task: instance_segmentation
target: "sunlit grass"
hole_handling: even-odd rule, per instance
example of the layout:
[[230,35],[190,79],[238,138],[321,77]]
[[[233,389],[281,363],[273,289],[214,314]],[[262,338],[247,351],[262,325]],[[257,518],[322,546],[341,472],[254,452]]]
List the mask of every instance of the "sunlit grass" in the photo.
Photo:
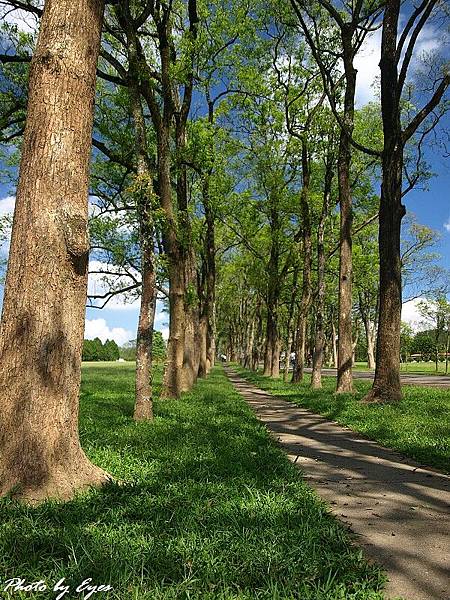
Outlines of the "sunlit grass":
[[[0,502],[0,575],[2,582],[11,577],[23,577],[30,581],[45,579],[49,586],[63,577],[72,588],[88,576],[97,584],[111,584],[114,590],[108,594],[98,593],[95,598],[160,600],[165,599],[316,600],[380,599],[381,572],[363,560],[360,550],[353,546],[345,529],[330,514],[314,493],[303,483],[298,470],[285,457],[219,369],[179,401],[156,401],[156,421],[137,425],[132,421],[133,399],[133,364],[84,366],[81,405],[81,439],[90,458],[123,482],[81,496],[68,504],[48,503],[33,509],[7,501]],[[12,598],[55,598],[54,592],[13,594]],[[157,392],[161,381],[159,370],[155,376]]]

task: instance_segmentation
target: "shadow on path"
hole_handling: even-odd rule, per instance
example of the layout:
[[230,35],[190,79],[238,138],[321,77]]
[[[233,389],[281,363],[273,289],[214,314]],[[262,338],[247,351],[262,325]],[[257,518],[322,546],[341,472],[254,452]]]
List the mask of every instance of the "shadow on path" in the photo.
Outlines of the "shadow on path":
[[324,418],[260,390],[228,369],[227,376],[276,438],[289,457],[303,472],[305,478],[331,506],[332,511],[358,536],[359,543],[365,546],[367,554],[382,564],[387,571],[390,581],[386,590],[389,597],[403,597],[409,600],[445,600],[450,598],[449,557],[450,526],[448,517],[450,478],[438,472],[423,468],[413,461]]

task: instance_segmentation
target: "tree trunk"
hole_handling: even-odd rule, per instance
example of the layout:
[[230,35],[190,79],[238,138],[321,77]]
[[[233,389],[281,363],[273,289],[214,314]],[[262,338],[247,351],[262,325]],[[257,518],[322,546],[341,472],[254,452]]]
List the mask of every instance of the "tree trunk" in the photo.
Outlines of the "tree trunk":
[[[154,233],[152,211],[153,180],[148,162],[148,151],[145,122],[140,95],[137,88],[131,83],[129,90],[136,142],[138,187],[136,204],[139,223],[139,237],[141,253],[141,270],[142,284],[136,344],[136,368],[134,417],[135,421],[153,420],[152,386],[152,358],[153,332],[156,304],[156,274],[154,262]],[[132,56],[129,64],[134,65],[134,57]]]
[[306,341],[307,317],[311,302],[312,249],[311,223],[310,219],[309,202],[310,170],[310,161],[306,141],[302,140],[302,161],[303,183],[300,198],[300,207],[302,222],[303,262],[303,272],[302,291],[297,322],[297,326],[295,350],[295,361],[292,378],[292,382],[299,382],[303,380],[304,372],[305,351]]
[[382,182],[379,217],[380,289],[378,330],[376,356],[376,367],[373,387],[363,400],[367,402],[385,402],[398,401],[402,398],[400,376],[400,344],[402,293],[400,243],[401,233],[401,222],[406,210],[401,201],[402,195],[403,146],[398,93],[397,59],[396,55],[399,8],[397,3],[388,3],[384,17],[382,37],[382,51],[380,64],[381,74],[381,99],[384,139],[384,145],[382,165]]
[[[380,272],[380,307],[376,356],[376,367],[373,388],[366,397],[366,401],[397,401],[401,399],[400,367],[400,338],[402,298],[400,248],[401,221],[404,214],[404,208],[401,202],[401,188],[402,162],[398,156],[388,158],[391,165],[384,168],[379,222]],[[398,191],[398,185],[400,179],[400,195]],[[391,207],[396,204],[396,208]]]
[[338,351],[337,380],[336,393],[342,393],[353,392],[352,375],[352,226],[353,218],[350,176],[351,152],[350,141],[348,135],[352,133],[354,120],[354,107],[356,84],[356,71],[353,65],[352,28],[342,31],[344,65],[346,85],[344,103],[344,122],[349,134],[341,129],[338,159],[338,178],[340,213],[340,249],[339,286]]
[[355,364],[356,360],[356,350],[359,338],[359,330],[357,327],[355,336],[352,342],[352,366]]
[[177,236],[177,226],[173,212],[170,172],[169,123],[164,123],[158,132],[158,176],[161,205],[165,213],[165,225],[163,233],[164,244],[168,262],[169,294],[169,336],[163,386],[161,398],[179,397],[182,390],[185,326],[185,287],[183,263]]
[[201,259],[201,265],[197,285],[197,293],[199,301],[199,353],[198,378],[205,378],[207,375],[207,331],[208,327],[206,309],[206,294],[205,290],[206,270],[206,259],[202,254]]
[[216,256],[215,233],[215,217],[210,203],[209,182],[209,173],[205,182],[203,192],[206,225],[205,248],[205,252],[207,269],[206,282],[206,304],[207,326],[207,374],[215,364],[216,344],[216,322],[215,318],[216,290]]
[[268,283],[267,298],[266,302],[267,306],[266,341],[264,364],[264,375],[269,376],[273,376],[274,372],[279,374],[279,361],[277,364],[277,355],[279,358],[278,329],[278,310],[280,291],[279,266],[279,220],[277,200],[270,197],[270,206],[271,246],[270,257],[268,265]]
[[152,198],[154,194],[153,177],[148,151],[147,133],[139,85],[141,68],[139,46],[136,29],[126,2],[117,6],[116,14],[120,24],[126,35],[129,61],[129,93],[131,112],[134,128],[137,173],[135,198],[137,218],[139,226],[139,241],[141,256],[141,277],[142,281],[140,310],[138,322],[136,346],[136,365],[134,417],[135,421],[151,420],[153,416],[152,393],[152,357],[153,331],[156,303],[156,275],[154,253],[154,231],[152,209]]
[[316,307],[316,322],[311,385],[312,389],[321,389],[322,385],[322,369],[324,357],[325,341],[325,321],[324,317],[325,301],[325,266],[326,262],[325,251],[325,228],[326,220],[328,216],[333,172],[332,168],[333,164],[331,159],[327,159],[322,210],[318,226],[317,241],[317,281],[318,290]]
[[448,374],[448,358],[450,346],[450,331],[448,330],[447,329],[446,338],[446,352],[445,369],[445,373]]
[[185,322],[184,349],[183,358],[183,378],[182,391],[189,391],[193,386],[197,379],[199,368],[200,352],[200,340],[198,302],[195,291],[196,270],[195,257],[192,249],[186,251],[186,255],[184,259],[185,305],[184,304]]
[[27,120],[24,136],[9,261],[5,287],[0,339],[0,390],[2,401],[0,416],[0,495],[11,492],[18,498],[34,503],[50,497],[69,499],[79,489],[106,482],[108,476],[88,460],[80,445],[78,431],[78,411],[89,249],[88,226],[88,182],[97,60],[104,7],[101,0],[82,0],[75,4],[66,0],[46,1],[38,39],[30,70]]
[[285,351],[285,363],[284,368],[283,379],[286,383],[288,380],[290,364],[290,358],[292,349],[293,339],[292,326],[294,318],[295,305],[298,288],[298,274],[299,268],[297,262],[294,268],[293,277],[291,297],[289,303],[288,314],[288,318],[286,326]]
[[333,367],[337,369],[338,360],[337,339],[337,334],[335,325],[333,320],[332,325],[332,345],[333,363]]
[[279,364],[280,362],[280,355],[281,349],[280,342],[279,338],[277,338],[273,347],[272,360],[272,367],[271,376],[276,379],[279,378],[280,372]]
[[365,324],[367,345],[367,350],[368,368],[374,370],[376,365],[375,362],[375,338],[374,331],[372,325],[369,321],[366,326],[366,322]]

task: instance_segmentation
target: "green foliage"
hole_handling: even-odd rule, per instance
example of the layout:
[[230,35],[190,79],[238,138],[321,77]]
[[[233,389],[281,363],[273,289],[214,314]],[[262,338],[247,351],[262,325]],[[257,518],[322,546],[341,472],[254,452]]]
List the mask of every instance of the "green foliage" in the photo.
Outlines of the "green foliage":
[[[152,349],[153,359],[156,361],[161,361],[165,359],[166,355],[166,344],[164,340],[161,332],[154,330],[153,333],[153,342]],[[127,361],[136,361],[136,340],[132,340],[123,345],[120,349],[120,357]]]
[[400,346],[402,358],[404,358],[404,360],[408,360],[409,355],[411,354],[414,342],[414,333],[412,328],[409,324],[402,322],[401,325],[401,336],[400,340],[401,348]]
[[152,351],[154,359],[159,361],[165,359],[166,355],[166,344],[160,331],[153,331],[153,342]]
[[126,361],[135,361],[136,359],[136,340],[131,340],[128,342],[120,347],[120,358],[124,359]]
[[117,344],[114,340],[106,340],[104,345],[98,337],[92,340],[84,340],[82,358],[83,361],[115,361],[119,359],[119,348]]
[[[66,504],[50,503],[31,509],[7,500],[1,501],[0,567],[4,577],[20,576],[31,582],[45,578],[49,584],[65,576],[67,585],[76,586],[88,576],[96,583],[112,584],[111,600],[329,600],[381,600],[382,575],[377,567],[367,563],[347,532],[301,478],[301,472],[291,464],[219,369],[178,401],[155,401],[155,422],[138,424],[132,420],[134,383],[132,365],[100,366],[84,368],[81,401],[81,440],[89,458],[115,476],[121,484],[110,484],[102,490],[86,493]],[[154,380],[157,394],[161,388],[161,372],[156,370]],[[27,599],[42,599],[42,593],[27,593]]]
[[411,343],[410,352],[412,355],[416,354],[420,354],[423,360],[427,361],[432,360],[435,353],[435,344],[433,332],[428,331],[424,332],[418,332],[414,337]]

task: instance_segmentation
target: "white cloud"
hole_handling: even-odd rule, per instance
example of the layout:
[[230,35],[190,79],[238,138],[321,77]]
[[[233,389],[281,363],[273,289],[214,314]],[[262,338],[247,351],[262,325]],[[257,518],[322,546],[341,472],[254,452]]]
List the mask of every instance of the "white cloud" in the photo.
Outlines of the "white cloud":
[[167,327],[165,327],[158,330],[161,331],[163,338],[166,342],[168,341],[169,337],[169,328]]
[[415,332],[428,329],[432,325],[420,314],[418,306],[420,302],[427,302],[426,298],[418,298],[409,301],[403,304],[402,309],[402,313],[401,318],[403,322],[408,323]]
[[354,65],[357,70],[356,93],[356,105],[362,106],[375,99],[376,88],[373,86],[380,73],[379,67],[381,40],[381,30],[378,30],[367,37],[360,51],[355,58]]
[[119,346],[135,338],[135,334],[130,331],[120,327],[110,328],[104,318],[90,320],[86,318],[85,325],[85,339],[93,339],[97,337],[104,343],[107,339],[115,341]]
[[0,217],[3,216],[10,214],[13,214],[15,206],[15,197],[13,196],[8,196],[1,199],[0,200]]
[[[6,7],[2,12],[1,17],[3,21],[12,25],[16,25],[19,30],[26,33],[36,33],[38,26],[38,20],[35,15],[25,10],[16,9],[11,11],[10,7]],[[36,5],[42,7],[43,3],[39,2]]]
[[[445,36],[441,30],[440,36],[436,29],[432,25],[428,24],[429,25],[425,25],[420,33],[416,43],[415,52],[416,59],[418,58],[424,53],[432,52],[437,49],[441,47],[442,42]],[[409,35],[408,40],[409,42],[410,37]]]
[[[376,81],[380,74],[379,64],[381,55],[381,37],[382,31],[381,28],[367,36],[359,52],[356,56],[354,61],[354,65],[357,70],[356,95],[356,102],[357,106],[362,106],[375,99],[376,89]],[[416,42],[412,61],[409,70],[410,76],[418,66],[423,55],[439,49],[442,45],[442,36],[432,25],[427,25],[422,29]],[[411,36],[408,36],[404,46],[406,48]]]
[[445,222],[443,226],[446,231],[450,232],[450,216],[448,220],[446,223]]

